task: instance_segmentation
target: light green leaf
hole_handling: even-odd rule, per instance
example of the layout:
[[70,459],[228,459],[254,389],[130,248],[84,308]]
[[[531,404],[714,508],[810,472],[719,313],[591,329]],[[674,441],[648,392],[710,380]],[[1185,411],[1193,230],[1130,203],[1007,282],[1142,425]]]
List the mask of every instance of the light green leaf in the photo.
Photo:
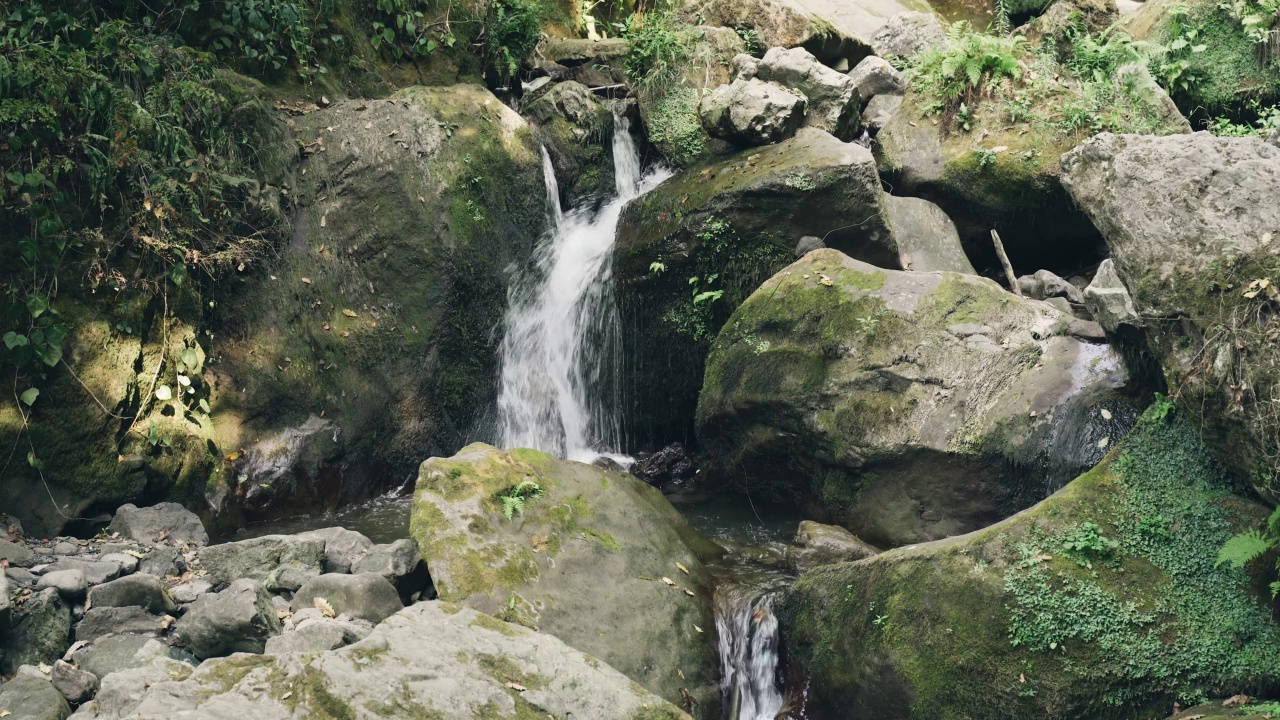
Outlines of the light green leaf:
[[177,380],[179,384],[185,387],[190,385],[191,382],[188,376],[179,374],[177,377]]
[[156,397],[161,401],[169,401],[172,397],[172,389],[167,385],[160,385],[155,392]]
[[20,396],[21,401],[28,406],[32,406],[38,397],[40,393],[38,389],[33,387],[26,390]]

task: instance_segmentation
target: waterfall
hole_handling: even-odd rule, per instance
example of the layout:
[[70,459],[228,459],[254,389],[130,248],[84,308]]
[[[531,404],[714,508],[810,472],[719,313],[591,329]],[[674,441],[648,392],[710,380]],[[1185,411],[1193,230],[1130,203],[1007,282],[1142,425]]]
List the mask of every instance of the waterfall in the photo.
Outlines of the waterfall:
[[782,680],[779,676],[779,628],[773,605],[778,589],[753,585],[724,584],[715,591],[715,614],[721,664],[723,716],[727,720],[774,720],[785,704]]
[[505,448],[530,447],[569,459],[586,461],[621,448],[617,377],[619,324],[611,286],[611,251],[622,206],[671,175],[660,169],[643,176],[638,151],[626,117],[615,111],[612,152],[615,169],[615,196],[595,213],[587,208],[561,211],[554,168],[544,147],[543,158],[551,232],[535,252],[533,271],[511,285],[501,352],[501,382],[497,403],[499,444]]

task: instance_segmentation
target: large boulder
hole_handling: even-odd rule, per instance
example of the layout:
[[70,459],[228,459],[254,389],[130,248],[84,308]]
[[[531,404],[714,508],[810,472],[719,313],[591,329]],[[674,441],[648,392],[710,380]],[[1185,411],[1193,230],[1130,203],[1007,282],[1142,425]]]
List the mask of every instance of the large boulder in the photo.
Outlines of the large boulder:
[[220,360],[213,375],[212,419],[219,448],[244,449],[225,470],[226,487],[251,516],[298,512],[350,500],[401,475],[408,457],[429,448],[454,448],[495,390],[496,346],[488,330],[501,320],[506,300],[506,265],[527,257],[546,225],[541,164],[533,132],[521,117],[480,86],[410,87],[385,100],[349,100],[296,118],[294,132],[305,158],[295,193],[300,206],[292,243],[274,267],[251,274],[235,297],[219,302],[224,323],[213,347]]
[[71,713],[67,701],[49,680],[30,674],[21,674],[0,686],[0,715],[18,720],[65,720]]
[[1161,138],[1103,133],[1063,157],[1064,181],[1075,202],[1090,216],[1106,238],[1118,276],[1131,295],[1151,352],[1159,361],[1175,401],[1202,430],[1205,439],[1223,461],[1273,499],[1280,491],[1276,458],[1280,450],[1280,418],[1273,409],[1280,394],[1280,371],[1276,367],[1276,331],[1272,326],[1280,272],[1280,206],[1274,200],[1280,188],[1280,149],[1255,138],[1219,138],[1206,133]]
[[562,460],[531,450],[501,451],[486,445],[473,443],[451,458],[430,458],[420,468],[410,528],[421,548],[440,597],[549,633],[608,663],[663,697],[677,703],[686,688],[711,716],[719,700],[714,678],[716,658],[707,630],[714,626],[707,601],[709,577],[701,561],[716,549],[698,536],[660,492],[629,475]]
[[798,571],[803,572],[822,565],[860,560],[875,556],[879,550],[863,541],[842,527],[823,524],[806,520],[800,522],[792,544],[785,550],[785,558],[788,564]]
[[699,108],[699,114],[704,127],[710,135],[741,145],[754,146],[777,142],[791,137],[802,124],[805,114],[805,98],[775,84],[753,79],[736,79],[727,85],[721,85],[703,98]]
[[687,714],[643,689],[612,668],[550,636],[532,632],[450,603],[420,603],[388,619],[363,641],[344,648],[313,655],[243,655],[207,662],[190,674],[171,664],[165,670],[174,676],[136,671],[114,674],[96,700],[78,711],[76,720],[115,720],[118,716],[146,720],[184,716],[295,717],[515,718],[568,717],[598,720],[690,720]]
[[141,607],[151,613],[159,614],[175,612],[176,606],[157,577],[143,573],[126,576],[92,588],[87,595],[90,606],[104,608],[108,607],[121,608],[134,606]]
[[938,16],[930,12],[908,11],[895,15],[882,25],[872,37],[871,42],[876,54],[882,57],[893,56],[909,59],[946,41],[947,35]]
[[325,555],[328,539],[324,534],[301,535],[269,535],[242,541],[218,544],[207,547],[199,555],[199,561],[211,580],[220,584],[243,578],[265,581],[280,568],[294,568],[319,575],[327,561]]
[[814,518],[843,525],[873,545],[890,546],[931,540],[977,529],[1037,502],[1098,461],[1138,414],[1133,401],[1119,392],[1127,380],[1120,358],[1101,342],[1101,329],[1043,303],[1014,296],[984,277],[951,273],[913,273],[879,269],[830,249],[815,250],[765,283],[732,315],[712,347],[698,406],[698,434],[710,463],[758,498],[768,495],[806,507]]
[[175,626],[177,636],[186,649],[200,659],[227,655],[238,652],[263,652],[267,639],[282,632],[281,622],[270,596],[259,582],[247,578],[234,581],[225,590],[201,596]]
[[945,218],[907,202],[892,200],[882,191],[871,152],[856,143],[843,143],[826,132],[804,127],[789,141],[741,153],[697,171],[678,175],[625,206],[619,223],[613,259],[619,308],[627,331],[622,338],[628,383],[624,389],[633,436],[643,440],[691,439],[691,420],[707,345],[735,307],[769,277],[793,259],[793,251],[802,237],[813,236],[855,257],[880,266],[972,271],[960,246],[945,247],[948,235]]
[[809,677],[806,716],[818,720],[853,717],[971,719],[1062,717],[1104,720],[1165,716],[1179,699],[1226,695],[1244,688],[1274,688],[1280,679],[1280,628],[1273,620],[1261,582],[1216,561],[1221,546],[1235,532],[1261,526],[1269,511],[1230,492],[1233,484],[1199,442],[1195,428],[1166,408],[1150,413],[1104,462],[1037,506],[996,525],[964,536],[890,551],[860,562],[825,566],[801,576],[778,605],[793,657]]
[[757,67],[756,78],[763,81],[772,82],[799,93],[807,100],[803,126],[823,130],[842,140],[854,140],[860,131],[860,115],[863,103],[854,79],[824,65],[804,48],[785,49],[775,46],[767,51]]
[[[369,538],[358,532],[340,527],[330,527],[301,533],[293,537],[303,540],[318,539],[324,541],[324,554],[322,564],[322,571],[328,573],[348,573],[375,545]],[[309,558],[302,565],[310,567]]]
[[122,538],[148,544],[160,543],[206,545],[210,539],[198,516],[177,503],[160,503],[149,507],[139,508],[131,504],[124,505],[117,510],[108,529],[109,534],[119,533]]
[[100,681],[116,673],[148,665],[156,658],[161,657],[185,663],[190,667],[199,663],[194,656],[180,649],[172,647],[155,638],[126,635],[114,635],[96,640],[87,647],[74,652],[73,658],[80,667]]
[[23,665],[49,665],[62,656],[70,642],[71,620],[71,606],[63,600],[55,589],[49,588],[31,595],[19,609],[11,627],[0,628],[0,647],[3,651],[0,661],[0,674],[10,675]]
[[164,617],[152,613],[144,608],[136,606],[126,607],[92,607],[86,611],[75,627],[74,635],[76,641],[93,641],[98,638],[109,634],[148,636],[158,636],[165,631],[170,623]]
[[[897,194],[922,197],[938,205],[955,223],[969,256],[996,265],[990,232],[997,229],[1014,269],[1021,274],[1043,268],[1061,271],[1085,265],[1105,254],[1101,239],[1086,215],[1072,203],[1060,181],[1059,156],[1076,145],[1081,138],[1050,125],[1026,118],[1011,122],[1003,103],[976,101],[971,109],[970,131],[966,132],[935,116],[937,106],[930,97],[912,87],[876,136],[875,151],[881,175]],[[1123,72],[1134,92],[1118,94],[1130,104],[1116,103],[1114,116],[1155,135],[1188,132],[1189,124],[1169,104],[1168,96],[1153,82],[1144,68],[1135,65]],[[1055,82],[1045,96],[1037,100],[1036,115],[1051,114],[1083,101],[1074,85]]]
[[850,67],[872,52],[866,38],[875,32],[886,16],[904,9],[896,0],[874,3],[832,3],[819,0],[685,0],[683,13],[687,16],[700,19],[707,24],[749,30],[760,49],[775,47],[790,48],[802,47],[832,67],[842,63]]
[[864,108],[872,98],[882,95],[901,95],[905,90],[905,82],[902,74],[887,61],[877,56],[869,56],[861,61],[848,74],[857,90]]
[[578,82],[568,81],[555,84],[531,104],[523,112],[536,126],[553,163],[563,204],[572,207],[588,197],[612,194],[614,190],[614,171],[611,140],[614,129],[614,114],[584,85]]

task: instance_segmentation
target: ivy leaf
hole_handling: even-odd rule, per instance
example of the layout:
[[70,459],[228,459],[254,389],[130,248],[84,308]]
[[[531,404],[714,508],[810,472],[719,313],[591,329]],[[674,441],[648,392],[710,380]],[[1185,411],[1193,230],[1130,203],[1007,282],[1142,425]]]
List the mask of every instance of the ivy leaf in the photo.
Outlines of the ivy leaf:
[[193,371],[197,370],[198,357],[194,349],[190,348],[186,348],[179,354],[179,360],[184,366]]
[[13,350],[16,347],[28,346],[29,341],[25,335],[19,334],[13,331],[9,331],[3,335],[3,341],[7,349]]
[[29,452],[27,455],[28,464],[32,467],[38,470],[43,469],[43,461],[36,457],[35,452]]
[[207,414],[211,413],[210,405],[207,400],[203,398],[199,400],[199,408]]
[[160,385],[155,392],[156,398],[161,401],[168,401],[172,399],[172,389],[167,385]]
[[32,406],[38,397],[40,393],[38,389],[33,387],[26,390],[20,396],[21,401],[28,406]]
[[29,313],[36,319],[48,309],[48,300],[44,296],[36,295],[28,297],[26,305]]

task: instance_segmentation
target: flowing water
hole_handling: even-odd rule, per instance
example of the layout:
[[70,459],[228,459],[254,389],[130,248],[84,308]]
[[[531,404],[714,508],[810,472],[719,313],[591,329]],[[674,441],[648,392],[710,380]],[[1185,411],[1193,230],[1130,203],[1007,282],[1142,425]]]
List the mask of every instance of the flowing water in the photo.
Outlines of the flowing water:
[[786,582],[779,574],[747,573],[724,579],[717,586],[714,596],[714,609],[719,648],[723,715],[727,720],[775,720],[786,704],[785,683],[780,662],[779,647],[780,640],[778,620],[774,612],[774,602]]
[[512,285],[501,350],[502,372],[498,401],[498,443],[505,448],[533,448],[569,459],[587,461],[621,449],[617,367],[619,324],[611,286],[611,253],[619,216],[625,204],[671,175],[662,168],[643,175],[638,150],[626,117],[616,112],[612,146],[615,169],[615,196],[596,212],[589,208],[561,210],[557,183],[549,156],[543,151],[548,210],[553,230],[536,252],[534,271]]

